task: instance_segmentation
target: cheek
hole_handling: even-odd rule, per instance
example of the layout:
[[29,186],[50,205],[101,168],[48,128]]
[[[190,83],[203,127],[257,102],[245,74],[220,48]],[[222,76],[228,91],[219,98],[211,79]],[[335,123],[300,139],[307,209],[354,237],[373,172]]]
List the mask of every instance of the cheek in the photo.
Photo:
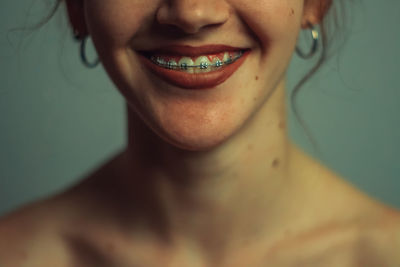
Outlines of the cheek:
[[115,45],[127,43],[139,30],[143,25],[145,18],[149,16],[148,14],[154,10],[155,1],[147,0],[133,0],[129,1],[123,0],[86,0],[85,5],[85,12],[87,25],[92,38],[97,40],[97,42],[106,45]]
[[274,11],[270,13],[269,18],[268,24],[273,26],[270,29],[270,34],[273,39],[278,41],[283,39],[286,40],[297,40],[297,34],[300,28],[303,10],[303,1],[297,0],[286,0],[274,6]]
[[250,0],[252,1],[235,0],[238,11],[250,30],[254,32],[254,35],[258,38],[261,43],[266,44],[270,42],[286,40],[285,41],[296,39],[296,34],[300,27],[301,20],[303,9],[303,0]]

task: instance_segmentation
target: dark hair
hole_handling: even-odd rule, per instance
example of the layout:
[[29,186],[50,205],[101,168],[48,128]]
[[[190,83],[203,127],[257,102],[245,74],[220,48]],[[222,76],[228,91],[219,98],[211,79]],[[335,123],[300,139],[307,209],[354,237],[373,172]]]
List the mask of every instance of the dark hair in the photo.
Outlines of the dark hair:
[[[290,95],[290,103],[296,118],[300,123],[317,154],[321,156],[321,151],[320,151],[317,143],[308,129],[307,125],[298,113],[298,110],[296,104],[296,96],[304,85],[320,68],[330,57],[329,51],[332,47],[331,45],[333,37],[337,37],[339,31],[344,38],[342,38],[342,42],[335,41],[336,45],[342,45],[346,39],[345,32],[342,27],[346,24],[344,21],[346,17],[347,6],[345,9],[345,1],[343,0],[332,0],[332,5],[329,10],[327,15],[323,19],[320,24],[320,37],[322,50],[320,49],[317,61],[305,75],[300,80],[294,87]],[[55,14],[64,0],[55,0],[48,13],[43,19],[28,29],[29,30],[34,30],[39,28],[46,24]],[[346,0],[348,3],[355,0]]]
[[[345,1],[348,3],[352,2],[353,0],[332,0],[332,5],[329,10],[320,23],[320,39],[322,48],[319,53],[319,57],[316,62],[311,68],[300,80],[294,87],[290,96],[290,102],[297,120],[299,121],[312,145],[317,154],[321,156],[321,151],[320,151],[317,143],[308,129],[304,120],[298,115],[298,111],[295,99],[300,89],[320,68],[331,56],[329,52],[333,47],[332,45],[332,41],[335,37],[335,45],[339,47],[344,44],[344,43],[347,38],[347,32],[343,29],[346,24],[345,19],[347,18],[346,11],[348,11],[349,6],[345,6]],[[342,38],[340,43],[338,34],[339,32]]]

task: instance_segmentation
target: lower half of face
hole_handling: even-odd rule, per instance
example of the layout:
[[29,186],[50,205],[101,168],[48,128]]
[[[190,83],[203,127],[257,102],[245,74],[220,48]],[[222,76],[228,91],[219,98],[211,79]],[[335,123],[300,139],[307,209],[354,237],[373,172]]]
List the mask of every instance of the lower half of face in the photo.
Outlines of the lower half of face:
[[[218,12],[229,12],[223,23],[209,27],[200,28],[197,32],[189,34],[180,28],[179,21],[174,25],[159,24],[156,18],[164,1],[158,0],[148,0],[145,5],[140,0],[87,0],[86,13],[89,30],[104,67],[130,106],[132,111],[137,113],[161,138],[181,148],[192,150],[202,150],[214,147],[228,139],[247,123],[262,105],[268,105],[267,96],[282,82],[294,48],[300,26],[300,16],[302,9],[302,0],[225,0]],[[244,48],[242,54],[224,53],[205,55],[210,61],[207,70],[200,57],[186,56],[175,57],[151,52],[144,57],[142,51],[156,49],[170,44],[187,45],[195,47],[213,44]],[[228,77],[218,81],[204,82],[190,82],[182,84],[174,75],[178,72],[194,76],[205,71],[224,73],[224,69],[233,68]],[[204,0],[211,7],[218,1]]]

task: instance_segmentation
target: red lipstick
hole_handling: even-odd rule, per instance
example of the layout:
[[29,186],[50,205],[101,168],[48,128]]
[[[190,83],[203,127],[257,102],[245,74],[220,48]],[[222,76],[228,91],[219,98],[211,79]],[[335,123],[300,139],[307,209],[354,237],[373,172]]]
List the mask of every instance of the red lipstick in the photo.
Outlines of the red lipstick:
[[239,51],[244,50],[249,50],[246,48],[242,48],[223,45],[207,45],[198,47],[194,47],[186,45],[170,45],[150,50],[143,50],[139,52],[146,53],[150,52],[154,54],[166,54],[180,56],[189,56],[193,57],[202,55],[211,54],[215,54],[223,52]]
[[[224,82],[235,73],[244,62],[251,51],[245,48],[238,48],[222,45],[210,45],[198,47],[182,46],[172,45],[174,46],[166,46],[158,49],[139,52],[139,58],[140,60],[148,70],[163,80],[171,84],[184,89],[211,89]],[[150,55],[159,54],[174,56],[181,56],[194,57],[204,55],[215,54],[223,52],[231,52],[234,51],[241,51],[243,52],[242,56],[232,63],[221,67],[221,68],[210,72],[202,73],[188,73],[183,71],[168,69],[153,63],[149,58]]]

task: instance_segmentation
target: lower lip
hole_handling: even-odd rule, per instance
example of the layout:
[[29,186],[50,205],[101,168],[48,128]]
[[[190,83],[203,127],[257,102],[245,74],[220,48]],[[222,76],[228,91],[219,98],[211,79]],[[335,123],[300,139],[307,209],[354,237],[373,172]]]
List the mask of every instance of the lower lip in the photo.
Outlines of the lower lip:
[[222,67],[218,70],[205,73],[196,73],[192,74],[181,71],[172,70],[161,67],[151,62],[148,58],[143,55],[139,54],[139,58],[144,65],[149,68],[150,71],[158,76],[165,81],[176,86],[180,87],[184,89],[211,89],[224,82],[235,73],[238,69],[244,62],[247,57],[250,53],[250,50],[246,50],[241,57],[234,62],[226,66]]

